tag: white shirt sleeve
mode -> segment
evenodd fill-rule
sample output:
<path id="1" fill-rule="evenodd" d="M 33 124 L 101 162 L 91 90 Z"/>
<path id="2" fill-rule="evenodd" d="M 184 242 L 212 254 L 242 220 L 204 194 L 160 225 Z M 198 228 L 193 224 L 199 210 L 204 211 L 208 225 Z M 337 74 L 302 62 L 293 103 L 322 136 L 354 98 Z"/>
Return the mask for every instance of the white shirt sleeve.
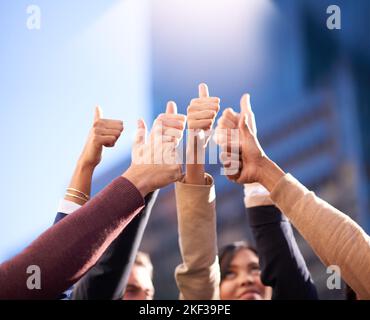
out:
<path id="1" fill-rule="evenodd" d="M 61 199 L 58 208 L 58 212 L 66 214 L 70 214 L 77 210 L 82 206 L 71 201 L 63 199 Z"/>
<path id="2" fill-rule="evenodd" d="M 251 183 L 249 184 L 245 184 L 244 187 L 244 203 L 246 208 L 256 207 L 257 206 L 261 206 L 274 205 L 274 203 L 271 199 L 268 190 L 258 183 Z"/>

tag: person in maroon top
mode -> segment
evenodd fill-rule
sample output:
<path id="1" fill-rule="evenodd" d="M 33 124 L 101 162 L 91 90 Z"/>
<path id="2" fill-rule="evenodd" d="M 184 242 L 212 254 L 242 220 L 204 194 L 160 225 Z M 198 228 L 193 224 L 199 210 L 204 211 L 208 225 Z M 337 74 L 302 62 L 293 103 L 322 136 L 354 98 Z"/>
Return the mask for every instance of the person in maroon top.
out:
<path id="1" fill-rule="evenodd" d="M 151 192 L 178 180 L 182 176 L 181 166 L 175 162 L 170 163 L 167 159 L 175 159 L 173 155 L 185 128 L 186 116 L 177 114 L 175 102 L 168 102 L 166 114 L 161 114 L 155 122 L 151 132 L 149 141 L 146 141 L 146 127 L 143 120 L 138 120 L 138 131 L 133 148 L 133 158 L 130 167 L 119 177 L 114 180 L 104 189 L 72 215 L 67 217 L 47 230 L 18 255 L 0 265 L 0 299 L 55 299 L 58 295 L 76 282 L 92 267 L 110 244 L 123 230 L 144 206 L 144 197 Z M 37 265 L 41 271 L 41 288 L 32 290 L 27 287 L 28 276 L 27 267 Z M 159 155 L 166 159 L 165 164 L 153 164 L 149 160 Z"/>

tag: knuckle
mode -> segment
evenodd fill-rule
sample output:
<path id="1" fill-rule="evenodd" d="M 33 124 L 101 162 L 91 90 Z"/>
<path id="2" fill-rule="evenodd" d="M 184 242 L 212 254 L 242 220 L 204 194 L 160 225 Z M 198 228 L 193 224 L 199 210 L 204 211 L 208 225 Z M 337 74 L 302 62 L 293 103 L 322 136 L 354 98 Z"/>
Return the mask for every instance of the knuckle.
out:
<path id="1" fill-rule="evenodd" d="M 94 128 L 97 129 L 95 128 L 100 128 L 101 126 L 101 120 L 96 120 L 95 122 L 94 120 L 93 127 Z"/>
<path id="2" fill-rule="evenodd" d="M 230 115 L 228 116 L 232 115 L 232 109 L 230 108 L 226 108 L 223 113 L 225 116 Z"/>

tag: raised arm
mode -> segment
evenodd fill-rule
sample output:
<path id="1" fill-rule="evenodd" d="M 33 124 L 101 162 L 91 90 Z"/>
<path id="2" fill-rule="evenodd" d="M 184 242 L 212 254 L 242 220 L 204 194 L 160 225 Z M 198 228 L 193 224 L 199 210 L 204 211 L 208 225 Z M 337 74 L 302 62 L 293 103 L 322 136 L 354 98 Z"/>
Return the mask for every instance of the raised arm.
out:
<path id="1" fill-rule="evenodd" d="M 55 224 L 67 215 L 74 212 L 87 202 L 90 198 L 92 180 L 93 174 L 96 168 L 100 163 L 102 159 L 103 147 L 111 148 L 114 147 L 121 134 L 124 129 L 123 122 L 119 120 L 104 119 L 100 105 L 95 108 L 93 123 L 86 142 L 76 164 L 72 177 L 64 197 L 60 202 L 57 215 L 54 222 Z"/>
<path id="2" fill-rule="evenodd" d="M 99 299 L 120 300 L 126 288 L 127 282 L 145 230 L 152 209 L 157 197 L 159 190 L 149 194 L 145 198 L 145 208 L 137 215 L 124 232 L 122 232 L 106 251 L 95 266 L 76 284 L 73 293 L 73 299 L 78 299 L 95 300 Z M 185 118 L 181 115 L 177 115 L 177 120 L 173 120 L 174 103 L 170 102 L 167 107 L 166 113 L 161 115 L 161 123 L 156 119 L 156 124 L 162 126 L 163 132 L 172 129 L 177 131 L 180 135 L 175 139 L 174 143 L 177 144 L 180 139 L 180 136 L 185 125 Z M 154 127 L 152 131 L 158 130 Z"/>
<path id="3" fill-rule="evenodd" d="M 93 267 L 74 285 L 72 299 L 75 300 L 121 300 L 127 284 L 128 279 L 144 233 L 152 209 L 158 194 L 158 190 L 153 193 L 148 194 L 145 198 L 145 207 L 120 234 L 111 244 Z"/>
<path id="4" fill-rule="evenodd" d="M 278 208 L 274 206 L 269 193 L 265 188 L 258 183 L 244 184 L 245 197 L 244 201 L 247 211 L 249 222 L 256 244 L 257 251 L 260 259 L 261 275 L 261 279 L 264 284 L 273 288 L 273 292 L 272 299 L 280 300 L 285 299 L 317 299 L 317 293 L 303 257 L 296 242 L 291 226 L 287 218 L 283 216 Z M 217 137 L 220 143 L 231 143 L 231 130 L 235 130 L 238 134 L 238 124 L 240 120 L 240 114 L 235 112 L 231 109 L 226 109 L 219 120 L 217 128 L 218 133 Z M 250 102 L 248 95 L 244 95 L 240 102 L 240 107 L 242 111 L 247 111 Z M 257 130 L 252 118 L 249 118 L 249 124 L 252 131 L 256 134 Z M 232 157 L 227 158 L 223 155 L 222 160 L 231 162 Z M 242 167 L 243 163 L 238 162 L 238 167 Z M 235 174 L 232 178 L 236 178 Z"/>
<path id="5" fill-rule="evenodd" d="M 204 300 L 219 299 L 220 274 L 217 253 L 216 215 L 215 204 L 215 189 L 212 177 L 206 174 L 204 168 L 205 150 L 213 124 L 219 108 L 219 98 L 209 97 L 208 88 L 202 83 L 199 87 L 199 98 L 192 100 L 188 109 L 188 135 L 187 152 L 186 173 L 182 180 L 176 183 L 176 199 L 178 220 L 179 242 L 183 262 L 176 268 L 175 277 L 180 293 L 180 299 L 193 300 Z"/>
<path id="6" fill-rule="evenodd" d="M 285 173 L 280 167 L 266 156 L 258 141 L 256 133 L 253 129 L 255 119 L 249 102 L 246 109 L 242 111 L 239 123 L 240 140 L 242 155 L 242 169 L 238 176 L 231 178 L 239 183 L 245 183 L 260 182 L 271 194 L 271 198 L 307 241 L 326 266 L 335 265 L 340 267 L 342 277 L 346 283 L 350 285 L 357 294 L 360 299 L 370 299 L 370 238 L 356 222 L 346 215 L 319 198 L 307 189 L 289 174 Z"/>
<path id="7" fill-rule="evenodd" d="M 90 198 L 92 179 L 95 168 L 98 166 L 102 159 L 103 147 L 111 148 L 114 147 L 124 128 L 122 121 L 118 120 L 104 119 L 100 105 L 95 108 L 93 123 L 86 142 L 80 155 L 76 165 L 69 185 L 66 191 L 65 196 L 60 202 L 57 215 L 54 222 L 56 223 L 78 209 L 87 202 Z"/>
<path id="8" fill-rule="evenodd" d="M 140 129 L 134 145 L 134 155 L 132 163 L 127 171 L 72 215 L 64 219 L 46 231 L 22 252 L 10 260 L 0 265 L 0 299 L 53 299 L 84 275 L 96 262 L 110 244 L 142 208 L 144 204 L 143 198 L 149 193 L 178 180 L 181 176 L 181 166 L 175 163 L 159 164 L 141 161 L 141 159 L 152 159 L 155 150 L 163 157 L 171 157 L 175 150 L 173 143 L 155 145 L 153 149 L 145 140 L 146 131 L 144 122 L 140 121 L 138 125 Z M 25 272 L 30 265 L 39 267 L 41 274 L 41 289 L 29 290 L 26 285 L 29 275 Z M 162 136 L 164 132 L 158 132 L 154 135 Z"/>
<path id="9" fill-rule="evenodd" d="M 245 203 L 253 202 L 255 206 L 249 207 L 247 204 L 247 213 L 250 225 L 256 244 L 259 255 L 261 268 L 261 279 L 264 284 L 273 288 L 272 300 L 303 300 L 318 299 L 317 292 L 310 274 L 300 250 L 296 242 L 292 228 L 289 221 L 280 211 L 275 205 L 258 205 L 258 200 L 253 199 L 254 195 L 246 193 Z"/>
<path id="10" fill-rule="evenodd" d="M 70 289 L 63 294 L 60 298 L 70 298 L 73 291 L 73 299 L 78 299 L 95 300 L 99 299 L 114 300 L 121 299 L 126 286 L 133 262 L 136 255 L 153 206 L 157 197 L 158 191 L 149 194 L 145 198 L 145 207 L 133 220 L 125 229 L 111 244 L 93 267 Z M 66 194 L 65 199 L 61 200 L 55 222 L 56 223 L 77 210 L 88 201 L 90 194 L 92 178 L 95 168 L 101 163 L 103 147 L 110 148 L 114 146 L 123 129 L 123 123 L 117 120 L 103 119 L 102 112 L 100 107 L 96 107 L 95 112 L 93 125 L 91 129 L 86 143 L 80 156 Z"/>

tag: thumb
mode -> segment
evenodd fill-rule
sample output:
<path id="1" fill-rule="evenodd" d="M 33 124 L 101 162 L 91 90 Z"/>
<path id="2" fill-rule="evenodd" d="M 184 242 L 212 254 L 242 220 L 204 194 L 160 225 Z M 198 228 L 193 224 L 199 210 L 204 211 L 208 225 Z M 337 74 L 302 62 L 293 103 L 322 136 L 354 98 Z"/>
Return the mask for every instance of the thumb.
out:
<path id="1" fill-rule="evenodd" d="M 209 92 L 207 84 L 203 83 L 201 83 L 198 88 L 199 90 L 199 98 L 204 98 L 209 97 Z"/>
<path id="2" fill-rule="evenodd" d="M 240 107 L 241 113 L 248 113 L 248 112 L 251 108 L 250 99 L 250 95 L 246 93 L 246 94 L 243 95 L 240 101 Z"/>
<path id="3" fill-rule="evenodd" d="M 96 106 L 94 114 L 94 121 L 98 121 L 98 120 L 102 119 L 103 115 L 103 114 L 102 110 L 100 106 Z"/>
<path id="4" fill-rule="evenodd" d="M 166 114 L 177 114 L 177 106 L 175 102 L 173 101 L 169 101 L 167 104 L 166 110 Z"/>
<path id="5" fill-rule="evenodd" d="M 252 133 L 257 134 L 257 130 L 256 126 L 255 117 L 251 107 L 250 95 L 246 93 L 246 94 L 243 95 L 240 101 L 240 104 L 241 114 L 245 113 L 247 116 L 247 123 Z"/>
<path id="6" fill-rule="evenodd" d="M 252 135 L 253 134 L 249 126 L 248 121 L 248 114 L 246 113 L 242 113 L 240 117 L 239 124 L 238 123 L 239 130 L 242 136 L 246 136 L 250 134 Z"/>
<path id="7" fill-rule="evenodd" d="M 147 128 L 144 120 L 143 119 L 139 119 L 137 122 L 137 129 L 135 141 L 136 144 L 141 145 L 146 143 Z"/>

